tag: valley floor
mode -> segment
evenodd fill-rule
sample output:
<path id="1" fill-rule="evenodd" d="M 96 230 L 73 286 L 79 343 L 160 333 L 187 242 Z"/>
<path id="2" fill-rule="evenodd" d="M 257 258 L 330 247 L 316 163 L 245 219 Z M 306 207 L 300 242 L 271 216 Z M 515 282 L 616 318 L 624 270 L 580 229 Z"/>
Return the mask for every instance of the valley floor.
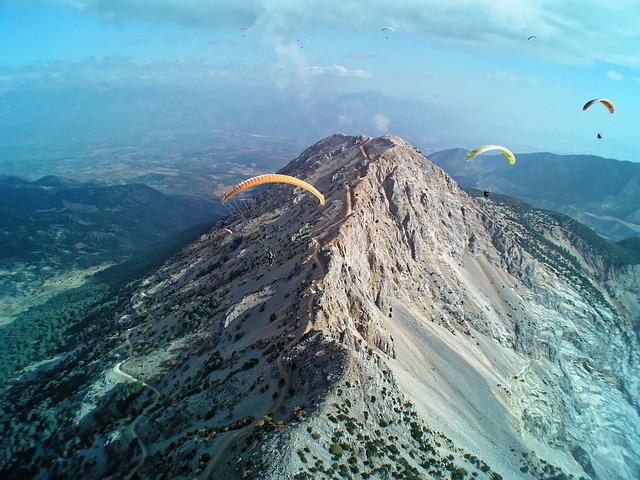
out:
<path id="1" fill-rule="evenodd" d="M 44 280 L 37 280 L 29 284 L 21 286 L 21 292 L 16 295 L 7 295 L 0 297 L 0 326 L 11 323 L 18 315 L 26 311 L 30 308 L 44 303 L 55 296 L 66 291 L 82 286 L 87 280 L 91 276 L 113 265 L 114 264 L 108 262 L 82 269 L 77 269 L 60 273 Z M 10 273 L 0 271 L 0 275 L 7 275 Z"/>

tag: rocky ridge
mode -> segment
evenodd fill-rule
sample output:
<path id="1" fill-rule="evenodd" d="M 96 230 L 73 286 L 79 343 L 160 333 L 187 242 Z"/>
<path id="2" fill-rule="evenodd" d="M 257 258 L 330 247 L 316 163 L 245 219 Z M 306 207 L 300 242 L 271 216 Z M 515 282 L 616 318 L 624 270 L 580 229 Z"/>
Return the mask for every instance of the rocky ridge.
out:
<path id="1" fill-rule="evenodd" d="M 276 185 L 243 203 L 224 225 L 235 232 L 230 236 L 217 229 L 203 236 L 143 282 L 119 320 L 127 335 L 117 352 L 121 371 L 156 388 L 139 391 L 136 427 L 125 431 L 108 422 L 95 434 L 90 447 L 77 448 L 75 459 L 103 452 L 86 474 L 95 477 L 133 471 L 142 478 L 550 478 L 637 478 L 640 466 L 636 453 L 640 440 L 638 400 L 637 278 L 631 265 L 602 272 L 606 261 L 546 213 L 468 194 L 411 146 L 398 137 L 354 137 L 335 134 L 307 149 L 281 172 L 308 180 L 326 195 L 325 208 L 304 191 Z M 109 398 L 102 388 L 84 396 L 85 414 L 77 423 L 90 422 L 91 412 Z M 111 370 L 102 373 L 102 383 L 114 374 Z M 268 260 L 269 250 L 276 254 L 273 266 Z"/>
<path id="2" fill-rule="evenodd" d="M 377 424 L 368 435 L 396 445 L 409 433 L 397 406 L 410 402 L 427 428 L 443 432 L 459 448 L 484 460 L 502 476 L 526 475 L 519 470 L 544 471 L 545 464 L 523 459 L 521 453 L 541 458 L 573 475 L 603 478 L 612 470 L 632 478 L 638 467 L 627 447 L 638 443 L 637 433 L 627 427 L 637 415 L 637 342 L 625 308 L 618 308 L 606 287 L 595 278 L 599 260 L 585 257 L 541 218 L 536 226 L 509 207 L 469 197 L 452 179 L 400 139 L 393 137 L 369 138 L 334 135 L 307 150 L 283 171 L 310 181 L 326 194 L 327 206 L 320 210 L 311 196 L 282 187 L 272 187 L 229 226 L 239 234 L 216 245 L 216 232 L 184 253 L 185 261 L 169 266 L 150 281 L 149 295 L 171 299 L 178 317 L 189 311 L 191 297 L 199 306 L 209 294 L 223 303 L 204 330 L 238 356 L 244 349 L 267 343 L 263 353 L 276 346 L 266 364 L 253 366 L 251 377 L 280 379 L 274 405 L 242 390 L 255 384 L 235 373 L 233 382 L 221 382 L 225 395 L 233 391 L 234 411 L 252 413 L 257 402 L 271 419 L 284 419 L 296 407 L 304 408 L 308 419 L 255 442 L 259 447 L 246 458 L 245 472 L 272 478 L 304 472 L 305 461 L 290 455 L 260 471 L 265 452 L 291 452 L 305 444 L 318 457 L 318 440 L 305 430 L 310 423 L 322 432 L 320 439 L 334 445 L 330 418 L 347 398 L 351 404 L 349 420 Z M 198 269 L 221 260 L 220 268 L 194 282 Z M 264 243 L 279 256 L 272 269 L 263 261 Z M 322 468 L 331 468 L 330 448 L 320 442 Z M 358 435 L 344 444 L 361 443 L 366 452 L 366 427 L 357 427 Z M 396 457 L 410 459 L 411 437 Z M 406 460 L 421 473 L 419 461 Z M 358 472 L 366 471 L 367 465 L 357 463 Z M 388 392 L 385 400 L 379 400 L 381 390 Z M 221 259 L 212 251 L 223 250 Z M 465 462 L 458 468 L 473 469 Z"/>

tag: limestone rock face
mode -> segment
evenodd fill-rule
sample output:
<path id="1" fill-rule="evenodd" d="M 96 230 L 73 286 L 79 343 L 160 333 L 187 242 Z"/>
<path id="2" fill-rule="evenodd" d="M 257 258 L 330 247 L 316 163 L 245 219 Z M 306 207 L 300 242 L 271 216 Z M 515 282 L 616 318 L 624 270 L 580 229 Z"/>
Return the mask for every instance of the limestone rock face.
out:
<path id="1" fill-rule="evenodd" d="M 639 266 L 614 267 L 580 232 L 558 223 L 557 216 L 513 201 L 479 198 L 462 190 L 449 176 L 400 138 L 387 136 L 376 138 L 335 134 L 310 147 L 281 172 L 307 180 L 326 195 L 324 208 L 307 192 L 277 185 L 230 206 L 234 214 L 223 224 L 235 233 L 209 232 L 143 282 L 122 319 L 131 345 L 126 371 L 159 389 L 159 398 L 138 422 L 137 430 L 148 452 L 139 459 L 138 476 L 153 478 L 169 470 L 171 478 L 467 478 L 556 478 L 631 479 L 640 478 L 639 349 L 636 331 L 640 277 Z"/>
<path id="2" fill-rule="evenodd" d="M 385 137 L 353 141 L 363 143 L 348 154 L 341 154 L 334 175 L 352 197 L 351 216 L 343 221 L 339 233 L 331 238 L 330 262 L 318 302 L 321 306 L 315 325 L 328 330 L 344 324 L 343 344 L 356 345 L 359 338 L 381 350 L 397 370 L 401 389 L 407 394 L 421 384 L 420 395 L 410 399 L 420 405 L 423 396 L 435 396 L 440 405 L 427 407 L 427 419 L 440 411 L 442 422 L 432 426 L 443 430 L 465 447 L 486 442 L 494 464 L 499 465 L 511 445 L 496 441 L 495 419 L 485 413 L 497 409 L 505 418 L 503 432 L 508 442 L 518 442 L 571 473 L 607 479 L 611 472 L 628 479 L 638 474 L 639 463 L 630 445 L 638 445 L 638 340 L 632 328 L 638 317 L 637 266 L 622 268 L 615 283 L 602 273 L 609 259 L 596 255 L 586 240 L 552 223 L 554 218 L 545 212 L 471 198 L 446 175 L 399 138 Z M 449 356 L 464 358 L 465 368 L 488 383 L 482 399 L 474 392 L 462 396 L 457 388 L 444 398 L 435 380 L 425 378 L 451 360 Z M 446 340 L 450 349 L 444 358 L 429 359 L 433 335 L 444 335 L 442 329 L 459 338 Z M 444 382 L 458 386 L 460 372 L 454 369 L 442 372 Z M 477 429 L 464 424 L 455 427 L 455 417 L 468 408 L 468 423 L 477 423 Z M 510 359 L 493 358 L 504 346 Z M 465 358 L 456 350 L 470 348 L 473 359 Z M 349 169 L 357 170 L 358 178 L 349 182 Z M 612 295 L 612 285 L 621 289 Z M 483 342 L 473 340 L 482 334 Z"/>

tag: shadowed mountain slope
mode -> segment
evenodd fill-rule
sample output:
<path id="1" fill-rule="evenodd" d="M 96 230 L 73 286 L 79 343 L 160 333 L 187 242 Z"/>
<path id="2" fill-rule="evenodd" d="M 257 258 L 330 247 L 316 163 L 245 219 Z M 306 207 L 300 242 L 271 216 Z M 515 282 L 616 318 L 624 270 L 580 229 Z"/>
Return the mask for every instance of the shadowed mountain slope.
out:
<path id="1" fill-rule="evenodd" d="M 462 149 L 454 149 L 430 154 L 430 159 L 442 168 L 463 186 L 478 188 L 508 195 L 525 201 L 536 207 L 546 208 L 567 214 L 606 236 L 615 240 L 640 236 L 640 163 L 621 161 L 589 155 L 560 155 L 545 153 L 517 154 L 517 168 L 510 168 L 502 158 L 490 155 L 476 157 L 472 162 L 465 162 L 466 151 Z"/>

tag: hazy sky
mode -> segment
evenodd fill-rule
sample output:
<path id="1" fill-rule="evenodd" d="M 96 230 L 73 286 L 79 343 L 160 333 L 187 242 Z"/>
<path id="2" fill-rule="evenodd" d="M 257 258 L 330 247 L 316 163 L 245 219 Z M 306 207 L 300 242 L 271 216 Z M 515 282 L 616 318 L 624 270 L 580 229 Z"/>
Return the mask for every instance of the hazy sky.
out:
<path id="1" fill-rule="evenodd" d="M 54 88 L 165 85 L 199 88 L 230 86 L 245 88 L 272 88 L 291 98 L 314 99 L 328 92 L 376 91 L 388 96 L 419 100 L 447 110 L 463 132 L 458 137 L 506 145 L 517 151 L 552 151 L 560 153 L 588 153 L 640 162 L 640 1 L 484 0 L 360 0 L 286 0 L 63 0 L 35 1 L 0 0 L 0 92 Z M 581 112 L 583 101 L 595 97 L 609 97 L 619 110 L 610 116 L 603 107 Z M 395 29 L 394 33 L 380 31 L 387 24 Z M 538 40 L 527 42 L 528 36 L 536 35 Z M 595 138 L 599 131 L 605 138 L 599 141 Z"/>

